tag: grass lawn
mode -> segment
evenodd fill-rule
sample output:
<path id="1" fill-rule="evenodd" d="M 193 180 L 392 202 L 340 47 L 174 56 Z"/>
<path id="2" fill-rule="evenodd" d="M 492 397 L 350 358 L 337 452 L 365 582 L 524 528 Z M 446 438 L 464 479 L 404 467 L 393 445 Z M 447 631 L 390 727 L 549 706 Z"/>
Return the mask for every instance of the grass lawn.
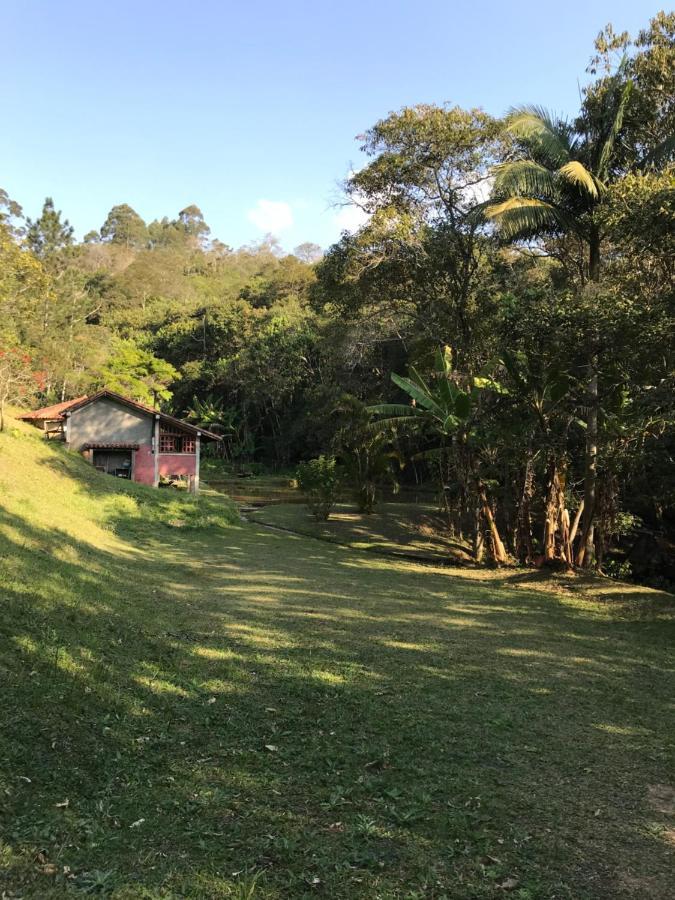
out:
<path id="1" fill-rule="evenodd" d="M 21 427 L 0 437 L 0 896 L 48 898 L 89 894 L 119 898 L 448 898 L 657 898 L 672 898 L 675 761 L 672 597 L 606 582 L 595 600 L 523 573 L 444 569 L 382 558 L 233 521 L 225 501 L 200 502 L 116 482 Z"/>
<path id="2" fill-rule="evenodd" d="M 342 544 L 353 549 L 372 551 L 389 555 L 413 556 L 425 561 L 466 564 L 472 561 L 468 546 L 452 539 L 443 533 L 443 524 L 434 503 L 380 502 L 373 515 L 360 514 L 355 506 L 347 504 L 337 504 L 328 521 L 317 521 L 303 503 L 285 503 L 266 506 L 249 514 L 255 521 Z"/>

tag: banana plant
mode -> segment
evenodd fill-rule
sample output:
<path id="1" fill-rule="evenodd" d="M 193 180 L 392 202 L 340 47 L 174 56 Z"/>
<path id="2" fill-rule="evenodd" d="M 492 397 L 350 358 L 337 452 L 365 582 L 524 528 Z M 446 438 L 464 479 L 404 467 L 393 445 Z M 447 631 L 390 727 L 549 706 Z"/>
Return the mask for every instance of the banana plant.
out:
<path id="1" fill-rule="evenodd" d="M 387 426 L 399 426 L 409 424 L 415 426 L 430 425 L 434 431 L 447 437 L 455 435 L 471 415 L 476 393 L 484 384 L 474 384 L 473 392 L 468 392 L 458 386 L 453 373 L 451 348 L 446 346 L 436 352 L 432 380 L 429 384 L 415 367 L 410 367 L 410 377 L 404 377 L 395 373 L 391 374 L 391 380 L 411 398 L 413 404 L 378 404 L 370 407 L 369 412 L 384 417 L 378 420 L 377 426 L 381 429 Z"/>
<path id="2" fill-rule="evenodd" d="M 407 427 L 429 429 L 445 441 L 453 438 L 461 444 L 468 462 L 468 468 L 478 502 L 479 511 L 489 529 L 493 560 L 499 564 L 507 562 L 507 554 L 498 530 L 487 494 L 487 488 L 478 473 L 475 457 L 471 452 L 468 443 L 470 432 L 470 420 L 482 389 L 491 389 L 500 393 L 506 393 L 506 389 L 487 374 L 473 378 L 468 391 L 458 384 L 459 378 L 453 369 L 451 349 L 446 346 L 436 351 L 433 371 L 428 383 L 414 366 L 410 368 L 410 377 L 404 377 L 392 372 L 392 381 L 411 398 L 411 404 L 378 404 L 369 408 L 370 412 L 381 417 L 375 425 L 381 429 L 387 427 Z M 478 527 L 475 537 L 476 557 L 480 544 Z"/>
<path id="3" fill-rule="evenodd" d="M 563 401 L 567 398 L 575 384 L 575 380 L 554 361 L 536 360 L 536 365 L 524 352 L 504 350 L 501 360 L 514 394 L 520 402 L 531 411 L 540 433 L 540 441 L 547 450 L 543 537 L 542 542 L 544 563 L 551 565 L 559 561 L 571 568 L 573 564 L 572 546 L 583 507 L 579 507 L 579 515 L 572 526 L 567 506 L 566 461 L 564 450 L 564 438 L 572 422 L 579 421 L 570 410 L 563 407 Z M 532 487 L 531 466 L 534 457 L 531 445 L 527 453 L 525 480 L 518 523 L 524 525 L 519 536 L 524 545 L 518 548 L 522 563 L 531 561 L 531 525 L 529 519 L 529 502 Z M 521 514 L 525 516 L 526 522 L 520 522 Z"/>

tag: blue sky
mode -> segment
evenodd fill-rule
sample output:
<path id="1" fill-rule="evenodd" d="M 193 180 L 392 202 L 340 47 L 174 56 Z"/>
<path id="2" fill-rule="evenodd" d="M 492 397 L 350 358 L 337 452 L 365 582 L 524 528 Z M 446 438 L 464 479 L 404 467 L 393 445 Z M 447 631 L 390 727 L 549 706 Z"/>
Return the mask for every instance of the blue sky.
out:
<path id="1" fill-rule="evenodd" d="M 33 217 L 50 194 L 81 235 L 101 225 L 111 205 L 128 202 L 146 219 L 175 214 L 191 202 L 200 206 L 215 236 L 234 247 L 261 238 L 266 230 L 275 232 L 288 249 L 307 239 L 327 247 L 353 216 L 332 206 L 339 197 L 338 182 L 362 162 L 355 137 L 391 110 L 419 102 L 480 106 L 497 115 L 516 102 L 540 102 L 559 112 L 574 113 L 595 34 L 610 20 L 617 30 L 638 31 L 658 9 L 637 0 L 568 0 L 567 4 L 428 0 L 355 0 L 275 3 L 216 0 L 119 0 L 107 4 L 76 0 L 4 0 L 0 7 L 0 32 L 3 36 L 2 139 L 0 143 L 0 184 Z"/>

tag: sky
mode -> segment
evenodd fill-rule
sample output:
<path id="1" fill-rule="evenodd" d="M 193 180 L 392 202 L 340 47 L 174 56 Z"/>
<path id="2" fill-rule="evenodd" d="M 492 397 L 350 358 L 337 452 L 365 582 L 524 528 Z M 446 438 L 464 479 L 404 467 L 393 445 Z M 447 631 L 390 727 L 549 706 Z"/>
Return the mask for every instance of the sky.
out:
<path id="1" fill-rule="evenodd" d="M 579 91 L 596 34 L 611 20 L 616 30 L 638 31 L 659 8 L 638 0 L 570 0 L 564 5 L 511 0 L 328 0 L 273 2 L 266 0 L 116 0 L 112 3 L 71 0 L 1 0 L 0 9 L 4 70 L 0 95 L 3 135 L 0 145 L 0 184 L 30 217 L 38 215 L 45 196 L 51 196 L 80 236 L 102 225 L 111 206 L 128 202 L 145 220 L 175 215 L 188 204 L 198 204 L 215 237 L 236 248 L 273 232 L 288 251 L 305 240 L 327 246 L 358 223 L 358 211 L 340 206 L 340 184 L 352 169 L 364 164 L 357 137 L 392 110 L 418 103 L 457 104 L 501 115 L 513 104 L 535 102 L 571 116 L 579 106 Z"/>

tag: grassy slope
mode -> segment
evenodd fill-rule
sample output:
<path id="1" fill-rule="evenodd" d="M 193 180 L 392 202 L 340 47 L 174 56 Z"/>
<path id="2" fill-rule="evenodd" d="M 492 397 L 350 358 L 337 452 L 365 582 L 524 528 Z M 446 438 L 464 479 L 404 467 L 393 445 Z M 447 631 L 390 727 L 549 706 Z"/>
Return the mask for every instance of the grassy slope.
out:
<path id="1" fill-rule="evenodd" d="M 245 526 L 218 527 L 218 508 L 166 507 L 167 497 L 96 475 L 80 461 L 20 428 L 17 436 L 0 435 L 0 720 L 0 889 L 12 897 L 59 897 L 86 890 L 120 898 L 243 897 L 253 872 L 261 871 L 256 898 L 446 898 L 520 898 L 668 897 L 673 847 L 673 624 L 665 609 L 636 616 L 533 584 L 523 574 L 444 571 L 362 555 L 335 546 Z M 659 596 L 633 589 L 634 598 Z M 167 527 L 172 520 L 197 527 Z"/>

